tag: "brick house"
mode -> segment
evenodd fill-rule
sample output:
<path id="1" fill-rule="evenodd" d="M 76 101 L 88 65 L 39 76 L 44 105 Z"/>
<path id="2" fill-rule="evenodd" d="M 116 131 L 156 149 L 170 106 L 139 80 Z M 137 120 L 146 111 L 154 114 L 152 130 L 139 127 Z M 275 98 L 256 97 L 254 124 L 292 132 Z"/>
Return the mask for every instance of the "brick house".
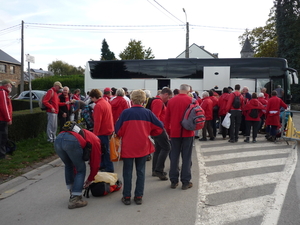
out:
<path id="1" fill-rule="evenodd" d="M 5 79 L 9 79 L 14 82 L 16 83 L 16 84 L 13 89 L 11 94 L 12 96 L 16 94 L 17 94 L 17 88 L 20 83 L 21 77 L 21 63 L 6 53 L 0 49 L 0 82 Z"/>

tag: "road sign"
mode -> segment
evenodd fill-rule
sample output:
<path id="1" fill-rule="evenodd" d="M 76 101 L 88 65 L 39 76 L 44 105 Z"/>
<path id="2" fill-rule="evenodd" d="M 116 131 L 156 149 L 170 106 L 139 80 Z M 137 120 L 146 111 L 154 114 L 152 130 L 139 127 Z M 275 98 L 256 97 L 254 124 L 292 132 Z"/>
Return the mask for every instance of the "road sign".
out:
<path id="1" fill-rule="evenodd" d="M 34 56 L 30 56 L 29 54 L 26 54 L 26 62 L 35 63 L 35 59 Z"/>

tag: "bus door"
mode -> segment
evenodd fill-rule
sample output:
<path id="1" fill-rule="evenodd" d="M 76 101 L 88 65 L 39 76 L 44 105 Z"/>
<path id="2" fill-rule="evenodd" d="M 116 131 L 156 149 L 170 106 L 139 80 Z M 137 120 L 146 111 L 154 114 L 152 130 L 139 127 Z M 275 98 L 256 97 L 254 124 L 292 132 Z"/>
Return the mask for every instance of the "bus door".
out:
<path id="1" fill-rule="evenodd" d="M 217 86 L 219 89 L 223 89 L 223 87 L 227 87 L 230 86 L 230 67 L 228 66 L 220 67 L 222 66 L 204 66 L 203 85 L 203 90 L 209 90 Z"/>
<path id="2" fill-rule="evenodd" d="M 170 79 L 157 79 L 157 84 L 158 90 L 162 90 L 165 86 L 166 87 L 170 88 Z"/>
<path id="3" fill-rule="evenodd" d="M 257 79 L 256 86 L 256 91 L 258 95 L 260 93 L 262 88 L 266 88 L 267 89 L 266 92 L 267 93 L 270 95 L 271 95 L 271 91 L 274 90 L 270 87 L 272 86 L 270 79 L 266 78 L 262 78 L 264 79 Z"/>

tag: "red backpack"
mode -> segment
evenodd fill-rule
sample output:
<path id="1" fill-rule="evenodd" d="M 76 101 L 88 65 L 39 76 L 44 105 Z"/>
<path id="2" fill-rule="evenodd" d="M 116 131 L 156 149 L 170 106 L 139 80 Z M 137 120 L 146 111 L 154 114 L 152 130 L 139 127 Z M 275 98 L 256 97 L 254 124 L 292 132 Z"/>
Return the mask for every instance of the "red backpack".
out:
<path id="1" fill-rule="evenodd" d="M 202 129 L 204 126 L 206 118 L 205 119 L 204 111 L 200 106 L 196 104 L 196 100 L 193 98 L 192 99 L 192 103 L 190 103 L 185 112 L 183 118 L 181 122 L 181 124 L 186 130 L 190 130 L 193 131 Z"/>

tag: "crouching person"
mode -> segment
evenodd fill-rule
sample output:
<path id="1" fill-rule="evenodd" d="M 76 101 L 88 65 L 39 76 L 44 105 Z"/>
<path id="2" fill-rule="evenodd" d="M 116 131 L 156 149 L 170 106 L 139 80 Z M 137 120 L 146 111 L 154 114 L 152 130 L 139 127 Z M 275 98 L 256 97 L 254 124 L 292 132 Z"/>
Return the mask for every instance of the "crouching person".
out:
<path id="1" fill-rule="evenodd" d="M 126 205 L 130 205 L 131 203 L 132 176 L 133 168 L 133 163 L 135 163 L 137 177 L 134 195 L 134 202 L 139 205 L 142 204 L 142 198 L 144 193 L 145 173 L 145 167 L 147 156 L 153 152 L 154 152 L 154 147 L 149 138 L 149 136 L 155 136 L 160 135 L 163 131 L 163 125 L 151 111 L 143 107 L 142 105 L 146 100 L 145 92 L 141 90 L 134 90 L 131 95 L 131 99 L 133 103 L 132 107 L 123 111 L 120 116 L 118 121 L 116 122 L 115 131 L 118 136 L 122 137 L 121 146 L 121 157 L 123 161 L 123 195 L 122 202 Z"/>
<path id="2" fill-rule="evenodd" d="M 82 190 L 90 185 L 92 182 L 99 169 L 100 161 L 101 157 L 100 140 L 96 135 L 89 131 L 84 129 L 80 129 L 75 122 L 67 121 L 63 128 L 65 130 L 61 132 L 57 137 L 54 144 L 55 150 L 58 155 L 61 159 L 65 165 L 65 180 L 67 188 L 70 192 L 70 197 L 68 205 L 68 209 L 72 209 L 86 206 L 88 202 L 82 199 Z M 86 181 L 84 181 L 86 173 L 86 166 L 85 162 L 89 157 L 90 163 L 90 173 Z M 91 150 L 87 150 L 87 143 Z"/>

